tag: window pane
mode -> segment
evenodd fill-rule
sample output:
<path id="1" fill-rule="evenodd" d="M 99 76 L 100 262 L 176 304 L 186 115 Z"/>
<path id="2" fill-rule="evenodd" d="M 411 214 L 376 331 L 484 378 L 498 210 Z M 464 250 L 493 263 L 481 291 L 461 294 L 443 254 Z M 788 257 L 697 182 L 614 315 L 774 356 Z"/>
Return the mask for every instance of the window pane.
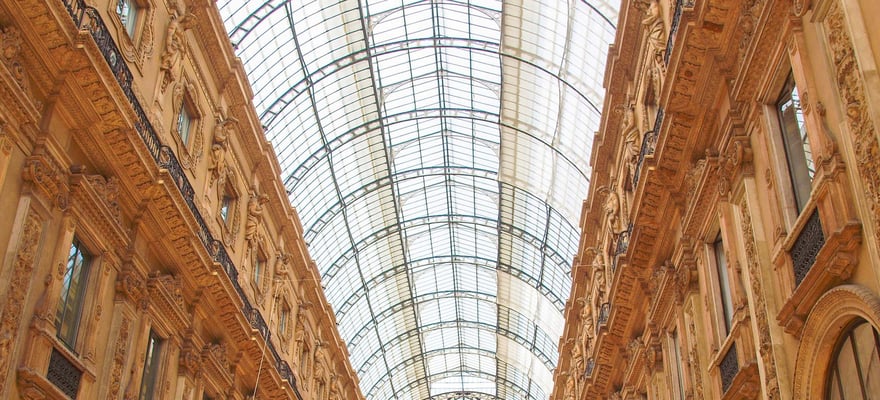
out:
<path id="1" fill-rule="evenodd" d="M 82 251 L 80 244 L 75 239 L 70 250 L 66 270 L 62 282 L 61 292 L 56 311 L 55 323 L 59 339 L 70 349 L 74 348 L 78 331 L 89 268 L 90 257 Z"/>
<path id="2" fill-rule="evenodd" d="M 777 111 L 779 115 L 785 151 L 792 185 L 798 208 L 798 212 L 802 211 L 810 195 L 812 180 L 815 173 L 815 169 L 802 113 L 797 89 L 793 77 L 790 75 L 777 103 Z"/>

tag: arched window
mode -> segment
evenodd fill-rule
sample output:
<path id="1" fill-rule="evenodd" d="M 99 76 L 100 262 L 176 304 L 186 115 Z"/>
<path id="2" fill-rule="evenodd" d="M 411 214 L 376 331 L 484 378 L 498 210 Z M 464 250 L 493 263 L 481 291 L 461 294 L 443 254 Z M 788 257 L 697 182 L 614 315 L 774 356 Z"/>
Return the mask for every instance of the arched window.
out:
<path id="1" fill-rule="evenodd" d="M 880 391 L 880 333 L 864 320 L 860 320 L 847 330 L 838 343 L 829 370 L 828 394 L 827 398 L 833 400 L 864 400 L 873 399 Z"/>

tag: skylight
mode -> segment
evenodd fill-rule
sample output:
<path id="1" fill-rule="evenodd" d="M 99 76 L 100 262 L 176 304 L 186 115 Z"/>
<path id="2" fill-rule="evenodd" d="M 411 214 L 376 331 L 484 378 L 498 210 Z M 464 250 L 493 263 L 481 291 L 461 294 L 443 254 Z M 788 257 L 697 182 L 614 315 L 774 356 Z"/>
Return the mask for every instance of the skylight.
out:
<path id="1" fill-rule="evenodd" d="M 571 285 L 570 268 L 579 240 L 578 221 L 581 203 L 587 194 L 592 136 L 599 126 L 604 66 L 608 46 L 613 40 L 618 2 L 539 0 L 505 2 L 489 0 L 350 1 L 269 1 L 219 1 L 230 38 L 244 64 L 254 91 L 254 102 L 282 167 L 282 179 L 301 220 L 326 291 L 366 399 L 545 399 L 550 395 L 565 304 Z"/>

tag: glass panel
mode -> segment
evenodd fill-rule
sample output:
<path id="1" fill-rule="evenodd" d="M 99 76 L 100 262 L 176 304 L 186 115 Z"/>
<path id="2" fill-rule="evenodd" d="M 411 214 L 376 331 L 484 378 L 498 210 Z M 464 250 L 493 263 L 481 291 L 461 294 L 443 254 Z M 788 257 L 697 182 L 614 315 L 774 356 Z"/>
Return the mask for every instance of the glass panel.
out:
<path id="1" fill-rule="evenodd" d="M 62 281 L 61 293 L 56 310 L 55 323 L 58 337 L 69 349 L 74 350 L 77 338 L 90 267 L 91 256 L 84 252 L 79 242 L 75 238 L 69 252 L 66 268 Z"/>

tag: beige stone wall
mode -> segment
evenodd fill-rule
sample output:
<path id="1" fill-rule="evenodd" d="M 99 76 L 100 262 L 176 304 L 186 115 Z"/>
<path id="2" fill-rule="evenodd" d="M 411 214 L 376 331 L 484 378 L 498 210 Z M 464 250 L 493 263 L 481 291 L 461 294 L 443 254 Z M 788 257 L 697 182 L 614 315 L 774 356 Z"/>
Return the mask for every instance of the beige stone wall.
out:
<path id="1" fill-rule="evenodd" d="M 633 398 L 743 398 L 788 399 L 823 398 L 834 345 L 852 322 L 864 319 L 880 330 L 880 252 L 880 170 L 878 152 L 880 110 L 877 68 L 880 31 L 871 27 L 870 17 L 879 11 L 875 2 L 854 0 L 732 1 L 716 0 L 672 1 L 630 0 L 622 5 L 616 41 L 610 52 L 604 117 L 596 139 L 590 195 L 585 201 L 580 250 L 573 267 L 574 281 L 552 399 Z M 815 172 L 808 201 L 798 213 L 775 104 L 790 73 L 797 86 Z M 721 237 L 733 312 L 727 334 L 714 243 Z M 609 313 L 601 318 L 584 306 L 608 303 Z M 570 357 L 569 346 L 583 345 L 582 357 Z M 799 254 L 810 254 L 816 261 L 798 264 Z"/>
<path id="2" fill-rule="evenodd" d="M 61 1 L 0 2 L 0 225 L 0 345 L 0 398 L 67 398 L 58 382 L 78 383 L 77 399 L 137 398 L 151 331 L 162 339 L 155 395 L 159 399 L 245 398 L 352 399 L 363 398 L 302 235 L 302 228 L 279 179 L 279 166 L 259 124 L 240 62 L 235 57 L 214 2 L 140 0 L 133 37 L 128 34 L 116 10 L 118 3 L 114 0 L 93 2 Z M 55 319 L 68 254 L 74 239 L 92 256 L 76 343 L 71 349 L 58 338 Z M 177 123 L 181 108 L 193 117 L 188 139 L 183 141 Z M 227 218 L 220 215 L 224 196 L 230 196 Z"/>

